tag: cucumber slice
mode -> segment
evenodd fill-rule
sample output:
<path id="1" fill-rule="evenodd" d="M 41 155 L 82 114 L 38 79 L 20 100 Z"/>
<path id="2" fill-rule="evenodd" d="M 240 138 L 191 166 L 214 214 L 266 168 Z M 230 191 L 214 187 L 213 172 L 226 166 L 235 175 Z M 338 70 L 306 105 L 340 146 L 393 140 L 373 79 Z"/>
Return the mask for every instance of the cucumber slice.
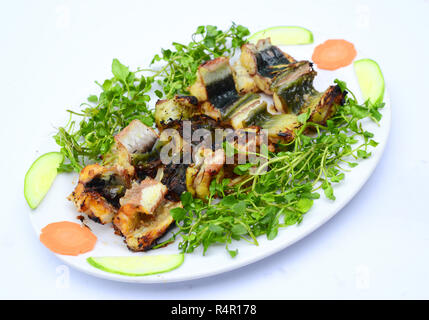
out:
<path id="1" fill-rule="evenodd" d="M 170 271 L 179 267 L 184 261 L 184 254 L 170 254 L 168 255 L 136 256 L 117 256 L 95 257 L 88 257 L 87 262 L 96 268 L 107 272 L 130 276 L 142 276 L 156 274 Z"/>
<path id="2" fill-rule="evenodd" d="M 256 43 L 258 40 L 270 37 L 272 45 L 291 45 L 308 44 L 313 43 L 313 36 L 312 32 L 307 29 L 301 27 L 295 26 L 280 26 L 278 27 L 273 27 L 257 32 L 248 38 L 249 42 Z"/>
<path id="3" fill-rule="evenodd" d="M 35 160 L 26 174 L 24 184 L 24 196 L 31 209 L 35 209 L 43 199 L 50 188 L 57 174 L 57 170 L 61 163 L 63 162 L 64 158 L 63 154 L 56 152 L 51 152 L 41 155 L 39 158 Z"/>
<path id="4" fill-rule="evenodd" d="M 355 71 L 362 94 L 365 100 L 369 99 L 371 103 L 377 103 L 383 101 L 384 93 L 385 88 L 383 75 L 379 66 L 374 60 L 368 59 L 362 59 L 354 62 L 354 67 Z"/>

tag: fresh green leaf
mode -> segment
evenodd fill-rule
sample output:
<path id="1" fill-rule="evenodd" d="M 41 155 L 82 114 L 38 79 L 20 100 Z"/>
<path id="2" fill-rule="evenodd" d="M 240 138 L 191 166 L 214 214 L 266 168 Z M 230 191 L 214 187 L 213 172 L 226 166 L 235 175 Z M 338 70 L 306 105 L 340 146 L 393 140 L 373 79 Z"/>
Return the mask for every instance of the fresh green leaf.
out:
<path id="1" fill-rule="evenodd" d="M 90 96 L 89 96 L 87 100 L 90 102 L 95 103 L 99 102 L 98 101 L 98 97 L 96 95 L 92 95 Z"/>
<path id="2" fill-rule="evenodd" d="M 247 233 L 247 229 L 241 224 L 237 224 L 232 227 L 231 232 L 235 235 L 243 235 Z"/>
<path id="3" fill-rule="evenodd" d="M 120 63 L 118 59 L 113 59 L 112 66 L 112 72 L 113 74 L 116 78 L 125 82 L 129 73 L 129 68 L 124 65 Z"/>
<path id="4" fill-rule="evenodd" d="M 297 210 L 301 212 L 301 213 L 305 213 L 308 212 L 313 205 L 313 199 L 303 198 L 299 200 L 296 205 Z"/>
<path id="5" fill-rule="evenodd" d="M 244 213 L 247 207 L 246 203 L 242 201 L 236 203 L 232 206 L 232 210 L 237 214 L 240 215 Z"/>
<path id="6" fill-rule="evenodd" d="M 182 208 L 175 208 L 171 210 L 170 211 L 170 212 L 174 220 L 178 221 L 182 221 L 185 218 L 186 214 L 186 210 L 185 210 Z"/>
<path id="7" fill-rule="evenodd" d="M 181 202 L 184 207 L 185 207 L 191 204 L 193 199 L 192 194 L 189 192 L 183 192 L 180 197 Z"/>

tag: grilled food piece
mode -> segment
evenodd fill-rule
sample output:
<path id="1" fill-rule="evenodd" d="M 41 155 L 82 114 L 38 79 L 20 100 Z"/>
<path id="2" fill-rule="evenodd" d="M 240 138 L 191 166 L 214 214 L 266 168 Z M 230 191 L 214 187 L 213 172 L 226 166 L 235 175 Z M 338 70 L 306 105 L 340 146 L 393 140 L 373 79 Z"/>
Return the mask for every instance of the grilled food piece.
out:
<path id="1" fill-rule="evenodd" d="M 148 152 L 158 137 L 154 130 L 146 126 L 138 120 L 133 120 L 131 123 L 115 136 L 115 143 L 111 151 L 104 160 L 104 166 L 96 164 L 90 165 L 86 167 L 81 171 L 78 184 L 73 192 L 69 197 L 75 204 L 79 212 L 85 212 L 92 219 L 103 224 L 111 222 L 113 217 L 116 213 L 120 206 L 119 200 L 125 193 L 126 189 L 131 187 L 131 181 L 135 176 L 135 169 L 132 163 L 132 156 L 137 153 Z"/>
<path id="2" fill-rule="evenodd" d="M 136 120 L 131 121 L 129 125 L 123 129 L 120 133 L 115 136 L 115 141 L 125 147 L 128 153 L 131 154 L 137 152 L 144 152 L 149 150 L 154 144 L 158 137 L 155 131 L 151 128 L 145 125 L 139 120 L 135 119 Z"/>
<path id="3" fill-rule="evenodd" d="M 171 209 L 182 206 L 180 202 L 163 201 L 156 209 L 153 214 L 146 214 L 140 211 L 138 206 L 130 204 L 121 207 L 118 212 L 113 221 L 114 228 L 119 234 L 125 237 L 125 242 L 130 250 L 135 251 L 146 251 L 153 247 L 158 239 L 163 235 L 173 223 L 174 221 L 170 213 Z"/>
<path id="4" fill-rule="evenodd" d="M 298 120 L 298 114 L 305 113 L 310 109 L 310 116 L 308 121 L 326 126 L 326 120 L 333 116 L 337 109 L 337 105 L 343 105 L 346 92 L 343 93 L 337 85 L 328 88 L 325 92 L 321 93 L 312 88 L 311 93 L 307 93 L 304 101 L 298 101 L 302 105 L 297 113 L 272 114 L 265 110 L 256 110 L 245 122 L 246 126 L 256 126 L 267 130 L 269 142 L 274 144 L 279 142 L 288 143 L 295 139 L 295 131 L 303 125 Z M 291 110 L 295 111 L 296 109 Z"/>
<path id="5" fill-rule="evenodd" d="M 295 139 L 295 131 L 302 125 L 298 120 L 296 115 L 290 114 L 281 114 L 279 115 L 273 115 L 266 121 L 262 124 L 262 128 L 268 130 L 268 138 L 271 143 L 278 143 L 280 142 L 287 143 Z"/>
<path id="6" fill-rule="evenodd" d="M 336 86 L 330 86 L 325 92 L 321 93 L 317 92 L 310 96 L 307 100 L 300 113 L 306 113 L 310 108 L 310 116 L 308 121 L 322 125 L 326 125 L 326 120 L 333 116 L 337 110 L 337 107 L 343 105 L 344 103 L 347 92 L 342 92 L 339 86 L 335 85 Z"/>
<path id="7" fill-rule="evenodd" d="M 197 152 L 195 162 L 188 167 L 186 173 L 186 183 L 187 189 L 192 195 L 202 199 L 204 199 L 210 194 L 209 187 L 213 178 L 222 173 L 222 169 L 225 162 L 225 153 L 223 149 L 218 149 L 214 151 L 208 148 L 201 147 Z"/>
<path id="8" fill-rule="evenodd" d="M 241 129 L 246 127 L 251 118 L 256 114 L 262 111 L 267 109 L 267 104 L 265 101 L 261 101 L 261 97 L 257 94 L 252 93 L 248 93 L 240 98 L 230 109 L 224 116 L 224 121 L 228 121 L 234 129 Z"/>
<path id="9" fill-rule="evenodd" d="M 166 199 L 173 201 L 180 201 L 180 196 L 183 192 L 187 190 L 186 185 L 186 172 L 189 165 L 190 164 L 182 163 L 177 164 L 171 163 L 164 167 L 163 172 L 163 176 L 161 182 L 168 187 L 168 192 L 166 195 Z"/>
<path id="10" fill-rule="evenodd" d="M 132 155 L 132 163 L 136 171 L 136 177 L 140 180 L 147 178 L 154 178 L 162 182 L 168 189 L 166 199 L 174 201 L 179 201 L 181 193 L 186 190 L 185 176 L 187 167 L 191 159 L 191 147 L 183 147 L 189 143 L 184 140 L 180 134 L 184 132 L 183 123 L 184 119 L 175 119 L 167 123 L 164 129 L 168 129 L 175 128 L 177 131 L 172 135 L 168 135 L 174 132 L 163 131 L 150 152 L 142 153 L 136 153 Z M 197 128 L 199 123 L 205 126 L 209 125 L 209 121 L 217 123 L 212 119 L 207 116 L 207 121 L 202 121 L 200 116 L 195 116 L 191 119 L 199 119 L 199 121 L 193 121 L 191 126 L 190 133 L 194 132 Z M 189 152 L 189 161 L 186 162 L 183 155 L 185 151 Z M 166 151 L 162 149 L 165 145 Z M 162 156 L 169 157 L 161 159 Z M 168 155 L 164 154 L 167 150 Z"/>
<path id="11" fill-rule="evenodd" d="M 126 191 L 124 196 L 120 199 L 120 203 L 121 207 L 127 206 L 132 206 L 140 212 L 147 214 L 153 214 L 156 209 L 159 205 L 164 199 L 164 197 L 167 192 L 167 187 L 160 182 L 151 178 L 147 178 L 139 183 L 133 182 L 132 187 Z"/>
<path id="12" fill-rule="evenodd" d="M 259 91 L 259 89 L 256 84 L 254 80 L 249 74 L 246 69 L 241 65 L 240 61 L 236 61 L 232 67 L 233 75 L 234 80 L 236 88 L 239 94 L 254 93 Z"/>
<path id="13" fill-rule="evenodd" d="M 272 94 L 270 87 L 272 82 L 272 78 L 275 76 L 276 72 L 288 64 L 296 62 L 296 60 L 287 54 L 281 51 L 277 46 L 273 46 L 269 38 L 259 40 L 256 45 L 248 43 L 243 45 L 241 48 L 241 53 L 240 60 L 241 64 L 253 78 L 258 88 L 267 94 Z"/>
<path id="14" fill-rule="evenodd" d="M 234 80 L 228 57 L 220 57 L 204 63 L 199 66 L 197 73 L 197 80 L 189 89 L 191 95 L 195 96 L 202 104 L 201 108 L 203 113 L 215 119 L 221 119 L 223 115 L 234 102 L 239 99 L 239 96 L 235 86 Z"/>
<path id="15" fill-rule="evenodd" d="M 177 130 L 180 136 L 186 141 L 183 142 L 184 146 L 190 140 L 192 148 L 200 145 L 204 140 L 206 136 L 197 136 L 195 133 L 200 129 L 205 129 L 210 135 L 210 140 L 212 143 L 211 148 L 214 149 L 222 148 L 222 143 L 221 139 L 216 140 L 216 129 L 231 129 L 231 127 L 228 123 L 219 121 L 212 118 L 204 114 L 194 116 L 187 122 L 180 120 L 174 121 L 169 123 L 168 128 L 171 128 Z M 217 145 L 216 142 L 220 142 Z"/>
<path id="16" fill-rule="evenodd" d="M 132 163 L 132 154 L 145 153 L 151 150 L 158 138 L 157 133 L 151 128 L 145 125 L 139 120 L 136 119 L 131 121 L 129 125 L 122 130 L 114 137 L 115 143 L 109 153 L 104 160 L 104 164 L 118 166 L 125 169 L 129 176 L 132 177 L 135 175 L 135 169 Z"/>
<path id="17" fill-rule="evenodd" d="M 158 170 L 162 165 L 160 154 L 162 149 L 167 143 L 167 141 L 163 141 L 161 138 L 156 141 L 151 150 L 146 152 L 138 153 L 131 154 L 131 163 L 135 170 L 135 176 L 138 180 L 142 180 L 148 177 L 153 178 L 157 175 Z"/>
<path id="18" fill-rule="evenodd" d="M 243 153 L 249 152 L 254 153 L 259 153 L 260 149 L 258 148 L 263 144 L 267 142 L 264 139 L 263 134 L 260 127 L 255 126 L 251 126 L 243 129 L 236 130 L 235 135 L 234 148 Z M 268 144 L 268 151 L 275 151 L 272 145 Z"/>
<path id="19" fill-rule="evenodd" d="M 73 201 L 79 212 L 87 213 L 88 217 L 97 222 L 104 224 L 111 222 L 113 217 L 116 213 L 120 206 L 119 200 L 125 193 L 126 189 L 130 187 L 130 182 L 128 174 L 117 167 L 104 167 L 98 164 L 92 164 L 83 168 L 79 176 L 79 181 L 77 186 L 68 199 Z"/>
<path id="20" fill-rule="evenodd" d="M 299 128 L 301 124 L 298 120 L 297 115 L 293 114 L 277 114 L 275 115 L 271 114 L 266 110 L 265 110 L 254 115 L 249 121 L 249 125 L 259 127 L 268 131 L 267 132 L 269 142 L 275 144 L 280 142 L 287 143 L 291 141 L 295 138 L 295 130 Z"/>
<path id="21" fill-rule="evenodd" d="M 196 76 L 196 80 L 193 85 L 191 85 L 188 89 L 189 93 L 190 91 L 191 96 L 195 96 L 199 102 L 203 102 L 208 100 L 207 92 L 204 81 L 201 75 L 200 70 L 198 70 Z"/>
<path id="22" fill-rule="evenodd" d="M 171 203 L 166 203 L 164 198 L 167 192 L 167 187 L 157 180 L 147 178 L 139 183 L 134 182 L 131 188 L 127 190 L 124 196 L 120 201 L 121 206 L 117 214 L 113 220 L 114 227 L 117 232 L 124 236 L 129 249 L 135 251 L 144 251 L 150 248 L 159 237 L 162 236 L 173 221 L 168 209 L 171 207 Z"/>
<path id="23" fill-rule="evenodd" d="M 301 61 L 300 62 L 289 64 L 279 73 L 276 76 L 273 80 L 271 87 L 271 91 L 273 92 L 273 99 L 276 110 L 282 113 L 293 113 L 297 114 L 300 113 L 301 109 L 310 96 L 318 92 L 313 88 L 313 80 L 317 73 L 313 70 L 311 61 Z"/>
<path id="24" fill-rule="evenodd" d="M 283 113 L 289 113 L 298 114 L 307 112 L 310 108 L 310 114 L 309 121 L 323 125 L 326 125 L 326 120 L 335 114 L 338 105 L 343 105 L 346 93 L 341 91 L 338 85 L 329 87 L 325 92 L 318 92 L 313 86 L 313 82 L 314 78 L 317 73 L 313 70 L 312 65 L 308 60 L 287 65 L 284 70 L 277 74 L 271 86 L 271 90 L 274 92 L 273 97 L 276 110 Z"/>
<path id="25" fill-rule="evenodd" d="M 158 100 L 155 107 L 155 121 L 158 129 L 162 130 L 169 123 L 175 120 L 186 120 L 199 113 L 198 103 L 198 99 L 193 96 L 180 96 L 176 95 L 173 99 L 165 100 Z"/>

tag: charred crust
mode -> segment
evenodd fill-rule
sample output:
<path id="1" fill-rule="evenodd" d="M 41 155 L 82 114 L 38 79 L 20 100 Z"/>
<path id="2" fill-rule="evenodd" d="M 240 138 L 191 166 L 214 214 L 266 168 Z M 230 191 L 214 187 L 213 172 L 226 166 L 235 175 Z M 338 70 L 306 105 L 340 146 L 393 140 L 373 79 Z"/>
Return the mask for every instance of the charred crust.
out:
<path id="1" fill-rule="evenodd" d="M 139 164 L 135 165 L 136 174 L 137 180 L 141 181 L 145 179 L 146 177 L 155 178 L 158 169 L 162 164 L 162 163 L 161 159 L 157 159 L 152 161 L 151 161 L 142 165 Z"/>
<path id="2" fill-rule="evenodd" d="M 192 105 L 197 106 L 198 104 L 198 99 L 194 96 L 190 96 L 178 95 L 177 97 L 176 95 L 176 100 L 186 102 Z"/>
<path id="3" fill-rule="evenodd" d="M 116 226 L 116 223 L 111 224 L 113 225 L 114 232 L 115 234 L 123 237 L 124 236 L 120 229 Z M 120 219 L 117 215 L 115 218 L 116 221 L 113 221 L 115 222 L 117 221 L 118 223 Z"/>
<path id="4" fill-rule="evenodd" d="M 167 200 L 176 201 L 180 201 L 180 196 L 183 192 L 187 190 L 186 183 L 186 171 L 189 165 L 185 164 L 175 164 L 171 163 L 171 164 L 165 166 L 164 170 L 164 174 L 163 178 L 161 182 L 162 183 L 167 186 L 168 190 L 166 197 Z"/>
<path id="5" fill-rule="evenodd" d="M 346 91 L 342 92 L 340 87 L 337 85 L 333 86 L 330 86 L 320 100 L 314 112 L 312 113 L 317 113 L 322 114 L 322 110 L 326 108 L 328 110 L 320 123 L 322 125 L 326 125 L 326 121 L 336 112 L 336 106 L 344 104 L 347 93 Z"/>
<path id="6" fill-rule="evenodd" d="M 99 217 L 97 217 L 91 213 L 89 213 L 87 214 L 90 219 L 97 223 L 104 224 Z"/>
<path id="7" fill-rule="evenodd" d="M 123 191 L 118 193 L 113 193 L 109 192 L 107 188 L 113 186 L 119 186 L 115 180 L 116 180 L 114 175 L 111 175 L 108 180 L 103 179 L 101 175 L 98 175 L 89 181 L 83 184 L 86 192 L 91 195 L 93 199 L 98 201 L 100 200 L 105 201 L 117 209 L 120 207 L 119 200 L 125 193 L 125 185 L 121 185 Z"/>
<path id="8" fill-rule="evenodd" d="M 255 54 L 257 65 L 257 69 L 258 73 L 262 76 L 271 78 L 274 76 L 273 71 L 273 66 L 279 65 L 288 64 L 295 62 L 294 60 L 290 60 L 277 46 L 271 46 L 267 48 L 260 51 Z"/>
<path id="9" fill-rule="evenodd" d="M 154 104 L 156 105 L 164 103 L 168 101 L 167 99 L 158 99 L 156 103 Z"/>
<path id="10" fill-rule="evenodd" d="M 202 67 L 208 68 L 212 67 L 212 66 L 224 61 L 225 60 L 229 58 L 223 57 L 219 57 L 217 58 L 203 62 L 199 67 L 200 68 L 204 68 Z"/>
<path id="11" fill-rule="evenodd" d="M 277 136 L 284 138 L 291 138 L 294 136 L 289 132 L 280 132 L 276 134 L 279 135 Z"/>
<path id="12" fill-rule="evenodd" d="M 168 231 L 174 227 L 174 221 L 172 221 L 169 225 L 164 228 L 161 229 L 156 232 L 145 235 L 140 238 L 139 239 L 138 248 L 134 248 L 127 245 L 128 249 L 134 252 L 142 252 L 147 251 L 151 249 L 155 246 L 156 246 L 159 241 Z"/>

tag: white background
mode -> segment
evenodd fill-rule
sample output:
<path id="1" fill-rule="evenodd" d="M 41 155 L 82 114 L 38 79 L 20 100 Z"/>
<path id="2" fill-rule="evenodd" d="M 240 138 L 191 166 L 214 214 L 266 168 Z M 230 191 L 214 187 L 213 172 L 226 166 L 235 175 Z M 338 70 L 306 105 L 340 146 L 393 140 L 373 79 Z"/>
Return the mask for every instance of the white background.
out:
<path id="1" fill-rule="evenodd" d="M 0 159 L 2 176 L 1 190 L 0 275 L 0 298 L 81 299 L 294 299 L 300 298 L 323 299 L 393 299 L 429 298 L 429 212 L 427 202 L 429 195 L 428 109 L 429 1 L 270 1 L 163 1 L 0 1 L 0 73 L 2 150 Z M 214 24 L 224 28 L 232 21 L 252 27 L 251 31 L 277 25 L 301 25 L 316 33 L 320 33 L 349 40 L 381 65 L 391 97 L 392 113 L 391 133 L 383 156 L 373 175 L 359 193 L 341 212 L 315 232 L 288 248 L 264 260 L 225 274 L 188 282 L 157 285 L 119 283 L 95 278 L 71 269 L 68 273 L 68 282 L 63 280 L 67 270 L 55 256 L 39 243 L 28 218 L 31 213 L 23 197 L 23 183 L 25 172 L 40 152 L 38 147 L 50 140 L 56 126 L 63 125 L 67 120 L 65 108 L 77 109 L 89 94 L 98 92 L 94 81 L 110 77 L 110 64 L 114 57 L 133 68 L 146 65 L 160 47 L 168 47 L 171 41 L 186 42 L 198 24 Z"/>

